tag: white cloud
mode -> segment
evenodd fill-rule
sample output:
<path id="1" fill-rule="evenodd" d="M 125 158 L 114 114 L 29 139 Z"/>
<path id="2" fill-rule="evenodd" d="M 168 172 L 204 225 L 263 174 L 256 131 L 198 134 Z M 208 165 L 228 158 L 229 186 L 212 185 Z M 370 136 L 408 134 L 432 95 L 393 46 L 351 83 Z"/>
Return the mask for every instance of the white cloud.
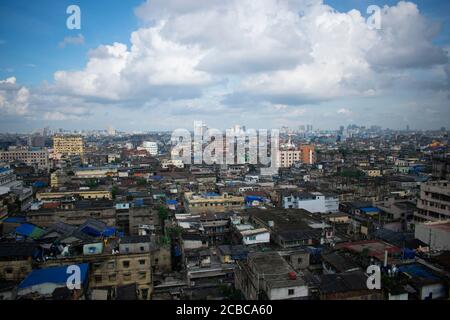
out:
<path id="1" fill-rule="evenodd" d="M 16 86 L 16 77 L 11 77 L 4 80 L 0 80 L 0 109 L 2 113 L 6 113 L 8 115 L 18 115 L 22 116 L 27 114 L 29 105 L 29 98 L 30 94 L 28 89 L 24 87 Z"/>
<path id="2" fill-rule="evenodd" d="M 3 80 L 0 80 L 0 84 L 15 84 L 16 82 L 16 78 L 14 77 L 10 77 Z"/>
<path id="3" fill-rule="evenodd" d="M 60 70 L 54 73 L 54 82 L 30 97 L 33 103 L 32 114 L 38 107 L 46 110 L 39 113 L 49 120 L 62 120 L 88 117 L 94 109 L 103 106 L 151 108 L 178 116 L 185 114 L 215 115 L 226 112 L 234 117 L 242 116 L 245 110 L 260 118 L 269 113 L 268 119 L 282 113 L 288 121 L 309 115 L 304 106 L 315 107 L 334 101 L 341 105 L 343 99 L 375 99 L 391 95 L 395 96 L 401 91 L 445 91 L 448 96 L 450 73 L 447 63 L 447 52 L 432 42 L 439 33 L 439 26 L 422 16 L 415 3 L 401 2 L 394 6 L 382 8 L 382 30 L 371 30 L 359 11 L 339 12 L 319 0 L 232 0 L 228 1 L 210 0 L 148 0 L 134 10 L 140 21 L 140 28 L 131 33 L 129 46 L 118 42 L 102 45 L 89 52 L 87 65 L 79 70 Z M 357 107 L 346 103 L 351 109 L 344 108 L 329 110 L 330 117 L 337 114 L 357 116 Z M 66 38 L 60 45 L 85 43 L 81 34 L 73 38 Z M 61 105 L 69 105 L 73 110 L 80 108 L 79 114 L 61 109 Z M 55 108 L 54 114 L 49 108 Z"/>

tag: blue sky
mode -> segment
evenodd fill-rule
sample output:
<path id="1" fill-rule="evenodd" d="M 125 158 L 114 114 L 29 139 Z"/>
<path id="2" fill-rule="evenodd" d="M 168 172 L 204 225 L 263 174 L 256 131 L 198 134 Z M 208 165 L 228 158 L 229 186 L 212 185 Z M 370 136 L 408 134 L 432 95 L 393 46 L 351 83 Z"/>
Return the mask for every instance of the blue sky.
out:
<path id="1" fill-rule="evenodd" d="M 294 126 L 311 122 L 317 127 L 330 128 L 352 122 L 403 127 L 407 124 L 416 128 L 450 126 L 448 111 L 449 82 L 448 49 L 450 45 L 450 2 L 443 0 L 415 0 L 419 13 L 410 5 L 391 0 L 332 0 L 324 2 L 341 14 L 356 8 L 365 18 L 368 5 L 390 6 L 387 28 L 378 34 L 364 29 L 354 16 L 329 13 L 320 0 L 262 1 L 260 7 L 245 1 L 191 0 L 127 0 L 72 1 L 60 0 L 1 0 L 0 6 L 0 110 L 5 116 L 0 121 L 1 131 L 20 131 L 47 126 L 85 129 L 112 126 L 124 130 L 172 129 L 194 120 L 204 120 L 214 126 L 230 126 L 235 122 L 273 127 L 284 125 Z M 66 9 L 71 3 L 81 7 L 81 30 L 67 30 L 66 25 Z M 367 44 L 355 42 L 358 36 L 346 35 L 349 29 L 377 42 L 373 50 L 366 50 Z M 305 9 L 304 2 L 313 2 L 316 9 L 307 12 L 308 19 L 300 22 L 291 14 Z M 325 16 L 334 27 L 331 31 L 308 29 Z M 61 45 L 65 38 L 83 37 L 83 42 Z M 337 49 L 335 56 L 328 57 L 325 49 L 317 54 L 315 48 Z M 428 23 L 440 23 L 440 29 L 428 33 Z M 327 73 L 331 74 L 322 79 L 313 77 Z M 423 110 L 431 116 L 424 121 Z M 349 48 L 340 48 L 339 43 L 346 43 Z M 272 17 L 273 11 L 280 12 L 279 17 Z M 329 66 L 323 67 L 324 62 L 331 61 Z M 255 41 L 252 49 L 248 41 Z M 217 18 L 218 11 L 225 13 Z M 108 72 L 117 67 L 117 72 Z M 136 38 L 131 40 L 134 31 Z"/>

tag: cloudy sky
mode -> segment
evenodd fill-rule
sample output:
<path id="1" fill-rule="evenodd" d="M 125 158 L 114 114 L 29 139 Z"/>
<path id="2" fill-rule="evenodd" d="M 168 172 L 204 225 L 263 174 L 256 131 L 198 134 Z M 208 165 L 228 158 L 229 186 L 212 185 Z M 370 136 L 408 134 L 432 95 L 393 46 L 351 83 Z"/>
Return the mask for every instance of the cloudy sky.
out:
<path id="1" fill-rule="evenodd" d="M 296 127 L 303 124 L 312 124 L 317 128 L 334 128 L 352 123 L 397 128 L 411 127 L 420 129 L 450 127 L 450 2 L 446 0 L 417 0 L 410 2 L 367 0 L 140 0 L 77 1 L 55 0 L 1 0 L 0 8 L 0 131 L 26 132 L 46 126 L 70 129 L 104 129 L 109 126 L 128 131 L 185 128 L 192 129 L 194 119 L 222 129 L 235 124 L 243 124 L 253 128 Z M 81 30 L 69 30 L 66 26 L 67 6 L 77 4 L 81 10 Z M 371 4 L 381 7 L 380 30 L 370 26 L 367 9 Z"/>

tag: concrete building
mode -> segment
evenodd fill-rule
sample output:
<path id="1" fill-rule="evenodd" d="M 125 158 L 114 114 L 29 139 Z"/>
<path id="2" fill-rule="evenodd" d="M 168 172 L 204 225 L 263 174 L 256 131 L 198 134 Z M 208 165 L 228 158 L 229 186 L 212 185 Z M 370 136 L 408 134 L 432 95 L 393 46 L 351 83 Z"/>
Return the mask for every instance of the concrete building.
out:
<path id="1" fill-rule="evenodd" d="M 450 250 L 450 220 L 445 221 L 429 222 L 415 224 L 415 238 L 420 240 L 425 243 L 429 246 L 431 250 Z"/>
<path id="2" fill-rule="evenodd" d="M 83 155 L 84 151 L 84 141 L 82 136 L 76 135 L 58 135 L 53 137 L 53 143 L 54 153 L 58 154 L 75 155 Z"/>
<path id="3" fill-rule="evenodd" d="M 7 151 L 0 151 L 0 162 L 11 163 L 18 161 L 18 162 L 22 162 L 30 166 L 37 167 L 38 169 L 49 170 L 49 154 L 46 148 L 41 149 L 39 148 L 11 148 Z"/>
<path id="4" fill-rule="evenodd" d="M 442 180 L 440 181 L 431 181 L 421 184 L 420 191 L 420 198 L 417 202 L 417 210 L 414 214 L 414 220 L 418 222 L 433 221 L 446 220 L 450 219 L 450 183 L 446 180 Z"/>
<path id="5" fill-rule="evenodd" d="M 308 287 L 304 281 L 297 277 L 297 273 L 281 255 L 277 252 L 256 252 L 248 254 L 247 260 L 243 261 L 237 261 L 238 266 L 235 270 L 235 287 L 243 293 L 246 300 L 259 300 L 263 299 L 272 300 L 305 299 L 308 295 Z"/>
<path id="6" fill-rule="evenodd" d="M 289 190 L 282 193 L 282 207 L 286 209 L 304 209 L 310 212 L 329 213 L 339 212 L 339 197 L 331 194 L 326 194 L 318 192 L 313 192 L 309 193 L 292 191 Z"/>
<path id="7" fill-rule="evenodd" d="M 167 169 L 172 166 L 178 168 L 184 168 L 184 164 L 182 160 L 178 159 L 163 159 L 161 162 L 161 166 L 163 169 Z"/>
<path id="8" fill-rule="evenodd" d="M 302 155 L 300 150 L 279 150 L 280 167 L 284 168 L 288 168 L 292 166 L 296 163 L 300 163 Z"/>
<path id="9" fill-rule="evenodd" d="M 156 142 L 146 141 L 144 141 L 141 147 L 136 148 L 139 150 L 143 150 L 147 151 L 150 155 L 154 156 L 158 155 L 158 146 Z"/>
<path id="10" fill-rule="evenodd" d="M 315 146 L 311 144 L 309 145 L 301 145 L 299 149 L 300 149 L 301 153 L 301 161 L 303 164 L 307 164 L 311 165 L 315 163 L 316 162 L 315 147 Z"/>
<path id="11" fill-rule="evenodd" d="M 236 196 L 229 194 L 219 194 L 211 192 L 206 192 L 201 194 L 197 194 L 190 192 L 185 193 L 185 207 L 187 211 L 192 213 L 205 212 L 222 212 L 232 210 L 238 210 L 243 208 L 244 204 L 244 197 L 240 196 Z"/>

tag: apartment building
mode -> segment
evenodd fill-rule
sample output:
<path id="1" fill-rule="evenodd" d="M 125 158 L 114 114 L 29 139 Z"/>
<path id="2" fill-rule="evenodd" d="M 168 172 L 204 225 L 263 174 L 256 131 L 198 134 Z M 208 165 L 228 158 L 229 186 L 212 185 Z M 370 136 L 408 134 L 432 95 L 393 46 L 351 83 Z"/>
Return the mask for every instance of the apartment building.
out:
<path id="1" fill-rule="evenodd" d="M 336 195 L 317 192 L 310 192 L 312 193 L 305 192 L 291 191 L 290 190 L 282 192 L 282 207 L 286 209 L 302 209 L 306 210 L 310 212 L 329 213 L 334 213 L 339 211 L 339 199 Z"/>
<path id="2" fill-rule="evenodd" d="M 289 148 L 285 150 L 279 150 L 280 167 L 287 168 L 292 167 L 296 163 L 300 163 L 310 165 L 314 164 L 316 162 L 315 149 L 315 145 L 302 145 L 297 149 L 293 148 Z"/>
<path id="3" fill-rule="evenodd" d="M 308 145 L 301 145 L 299 149 L 300 149 L 301 153 L 301 161 L 302 163 L 311 165 L 315 163 L 316 162 L 315 147 L 314 145 L 310 144 Z"/>
<path id="4" fill-rule="evenodd" d="M 283 168 L 288 168 L 292 166 L 296 163 L 301 161 L 302 155 L 300 150 L 281 150 L 279 152 L 280 166 Z"/>
<path id="5" fill-rule="evenodd" d="M 53 144 L 54 152 L 57 154 L 78 155 L 82 155 L 84 152 L 84 141 L 82 136 L 76 135 L 58 135 L 53 137 Z"/>
<path id="6" fill-rule="evenodd" d="M 47 149 L 33 148 L 11 148 L 6 151 L 0 151 L 0 162 L 11 163 L 18 161 L 18 162 L 22 162 L 29 166 L 37 167 L 38 169 L 49 170 L 49 154 Z"/>
<path id="7" fill-rule="evenodd" d="M 450 182 L 446 180 L 441 180 L 439 181 L 431 181 L 421 184 L 420 191 L 420 198 L 417 202 L 417 210 L 414 214 L 414 220 L 417 222 L 433 221 L 446 220 L 450 219 Z"/>
<path id="8" fill-rule="evenodd" d="M 225 193 L 223 194 L 219 194 L 212 192 L 207 192 L 199 194 L 189 192 L 185 194 L 185 207 L 187 211 L 191 213 L 210 212 L 222 212 L 232 210 L 238 210 L 243 208 L 244 204 L 244 196 L 237 196 Z"/>
<path id="9" fill-rule="evenodd" d="M 309 292 L 308 287 L 304 280 L 300 279 L 293 267 L 282 258 L 278 252 L 255 252 L 248 254 L 247 260 L 237 262 L 238 267 L 235 270 L 235 287 L 241 291 L 247 300 L 276 300 L 299 299 L 304 299 L 308 297 Z"/>

